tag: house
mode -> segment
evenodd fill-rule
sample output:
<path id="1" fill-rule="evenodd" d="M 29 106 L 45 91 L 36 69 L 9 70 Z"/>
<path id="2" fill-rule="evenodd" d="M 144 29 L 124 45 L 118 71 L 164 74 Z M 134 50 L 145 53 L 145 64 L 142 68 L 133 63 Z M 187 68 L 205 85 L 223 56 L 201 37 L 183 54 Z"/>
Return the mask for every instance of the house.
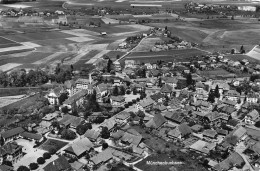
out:
<path id="1" fill-rule="evenodd" d="M 25 132 L 25 130 L 21 127 L 16 127 L 18 128 L 11 129 L 6 131 L 1 134 L 1 137 L 3 137 L 5 143 L 7 143 L 14 140 L 15 139 L 19 137 L 21 133 Z"/>
<path id="2" fill-rule="evenodd" d="M 46 115 L 42 118 L 42 120 L 39 125 L 40 127 L 49 129 L 52 123 L 52 122 L 56 121 L 59 115 L 57 112 L 53 112 L 55 113 L 51 113 Z"/>
<path id="3" fill-rule="evenodd" d="M 237 102 L 238 100 L 239 98 L 240 100 L 240 93 L 239 93 L 235 90 L 228 90 L 228 91 L 224 93 L 224 97 L 225 97 L 229 100 Z"/>
<path id="4" fill-rule="evenodd" d="M 206 121 L 211 124 L 210 125 L 214 126 L 212 125 L 217 126 L 221 126 L 221 123 L 227 123 L 228 119 L 229 121 L 230 115 L 224 113 L 220 113 L 216 111 L 213 112 L 210 112 L 205 115 L 204 118 L 205 116 L 205 121 Z"/>
<path id="5" fill-rule="evenodd" d="M 223 99 L 222 103 L 232 107 L 236 106 L 237 102 L 236 101 L 232 101 L 225 98 L 226 99 Z"/>
<path id="6" fill-rule="evenodd" d="M 202 132 L 204 133 L 202 133 L 204 138 L 211 139 L 216 139 L 217 135 L 217 132 L 215 130 L 209 129 L 207 129 Z"/>
<path id="7" fill-rule="evenodd" d="M 19 135 L 25 139 L 33 140 L 38 143 L 42 142 L 44 139 L 42 135 L 28 132 L 24 132 Z"/>
<path id="8" fill-rule="evenodd" d="M 156 114 L 153 118 L 146 123 L 145 124 L 146 127 L 158 129 L 160 127 L 166 122 L 165 118 L 160 114 Z"/>
<path id="9" fill-rule="evenodd" d="M 88 138 L 90 141 L 95 142 L 96 142 L 99 136 L 100 136 L 101 130 L 99 129 L 95 130 L 97 129 L 89 129 L 85 132 L 84 136 Z"/>
<path id="10" fill-rule="evenodd" d="M 111 160 L 113 159 L 113 157 L 112 150 L 109 148 L 108 148 L 103 151 L 94 156 L 89 159 L 93 164 L 94 165 L 99 166 L 104 163 L 106 163 Z"/>
<path id="11" fill-rule="evenodd" d="M 194 125 L 191 127 L 191 129 L 192 131 L 196 133 L 200 132 L 203 128 L 203 126 L 198 124 Z"/>
<path id="12" fill-rule="evenodd" d="M 91 84 L 92 86 L 96 84 L 96 83 L 92 81 L 92 77 L 90 73 L 89 78 L 89 79 L 82 78 L 78 78 L 75 82 L 75 87 L 76 91 L 84 89 L 88 89 Z"/>
<path id="13" fill-rule="evenodd" d="M 154 101 L 150 98 L 146 98 L 140 101 L 140 102 L 135 105 L 135 107 L 139 110 L 143 111 L 148 110 L 150 110 L 153 105 L 155 102 L 156 101 Z"/>
<path id="14" fill-rule="evenodd" d="M 201 154 L 207 155 L 211 152 L 209 151 L 213 151 L 215 149 L 216 145 L 216 143 L 211 143 L 201 140 L 199 140 L 197 141 L 191 145 L 190 145 L 189 149 L 193 151 L 197 152 Z"/>
<path id="15" fill-rule="evenodd" d="M 120 141 L 121 143 L 129 146 L 138 146 L 140 143 L 142 139 L 142 135 L 135 130 L 134 129 L 131 129 L 127 130 L 121 138 Z"/>
<path id="16" fill-rule="evenodd" d="M 59 98 L 62 93 L 65 93 L 65 91 L 63 87 L 57 87 L 55 88 L 50 90 L 48 94 L 46 95 L 48 100 L 51 105 L 58 105 L 59 103 Z"/>
<path id="17" fill-rule="evenodd" d="M 13 164 L 17 162 L 23 155 L 22 149 L 23 147 L 19 145 L 15 142 L 8 142 L 8 143 L 4 145 L 1 147 L 0 148 L 0 161 L 1 165 L 4 161 L 8 161 L 12 163 Z"/>
<path id="18" fill-rule="evenodd" d="M 155 93 L 150 96 L 150 98 L 156 102 L 158 102 L 162 103 L 165 99 L 165 95 L 159 92 L 157 93 Z"/>
<path id="19" fill-rule="evenodd" d="M 67 106 L 68 109 L 70 109 L 74 107 L 78 107 L 83 105 L 85 97 L 88 95 L 88 90 L 84 89 L 80 90 L 74 94 L 64 101 L 63 105 L 66 106 Z"/>
<path id="20" fill-rule="evenodd" d="M 164 83 L 170 85 L 173 89 L 177 87 L 177 85 L 178 79 L 174 77 L 163 77 L 162 79 L 162 83 Z"/>
<path id="21" fill-rule="evenodd" d="M 251 103 L 257 103 L 258 101 L 259 95 L 256 93 L 251 93 L 253 92 L 249 93 L 246 95 L 246 102 Z"/>
<path id="22" fill-rule="evenodd" d="M 64 156 L 59 156 L 57 159 L 52 162 L 51 162 L 44 167 L 43 170 L 46 171 L 71 171 L 71 166 L 67 160 Z"/>
<path id="23" fill-rule="evenodd" d="M 3 171 L 13 171 L 14 170 L 13 167 L 3 164 L 1 165 L 0 166 L 0 170 Z"/>
<path id="24" fill-rule="evenodd" d="M 73 80 L 68 80 L 64 82 L 64 86 L 66 90 L 69 94 L 69 96 L 73 96 L 71 95 L 75 94 L 76 90 L 75 89 L 75 81 Z"/>
<path id="25" fill-rule="evenodd" d="M 184 117 L 180 112 L 174 111 L 176 112 L 171 112 L 167 111 L 167 113 L 166 111 L 164 117 L 168 120 L 179 124 L 182 123 L 182 122 L 184 118 Z"/>
<path id="26" fill-rule="evenodd" d="M 258 111 L 254 109 L 254 110 L 247 114 L 244 119 L 245 123 L 248 124 L 254 125 L 256 122 L 257 121 L 259 120 L 259 115 Z"/>
<path id="27" fill-rule="evenodd" d="M 119 113 L 115 116 L 115 121 L 120 124 L 127 123 L 127 121 L 130 117 L 130 113 L 125 111 L 123 111 Z"/>
<path id="28" fill-rule="evenodd" d="M 170 97 L 173 91 L 172 85 L 171 87 L 169 84 L 164 84 L 160 90 L 161 93 L 169 97 Z"/>
<path id="29" fill-rule="evenodd" d="M 220 108 L 220 112 L 230 115 L 237 110 L 233 107 L 231 106 L 224 106 L 221 110 Z"/>
<path id="30" fill-rule="evenodd" d="M 74 144 L 69 145 L 69 147 L 64 150 L 66 156 L 70 157 L 71 158 L 75 158 L 79 159 L 84 156 L 85 156 L 87 152 L 88 153 L 93 149 L 94 145 L 88 138 L 84 137 L 84 138 L 78 140 L 73 143 Z"/>
<path id="31" fill-rule="evenodd" d="M 162 112 L 166 111 L 167 107 L 161 103 L 156 103 L 158 104 L 153 105 L 153 109 L 156 111 Z"/>
<path id="32" fill-rule="evenodd" d="M 152 70 L 153 69 L 153 65 L 150 63 L 146 63 L 144 64 L 147 70 Z"/>
<path id="33" fill-rule="evenodd" d="M 106 119 L 100 124 L 101 129 L 103 127 L 107 127 L 109 131 L 112 131 L 113 129 L 117 124 L 115 117 L 110 117 L 112 118 Z"/>
<path id="34" fill-rule="evenodd" d="M 125 97 L 123 96 L 111 96 L 110 98 L 110 102 L 113 107 L 123 107 L 125 103 Z"/>
<path id="35" fill-rule="evenodd" d="M 228 131 L 223 129 L 216 129 L 216 133 L 217 131 L 218 135 L 227 136 L 228 135 Z"/>
<path id="36" fill-rule="evenodd" d="M 96 98 L 98 102 L 104 102 L 102 101 L 103 97 L 107 96 L 109 94 L 109 90 L 112 88 L 112 84 L 106 83 L 108 84 L 102 83 L 98 85 L 97 85 L 95 89 L 96 91 Z"/>
<path id="37" fill-rule="evenodd" d="M 235 142 L 231 145 L 237 145 L 235 143 L 239 142 L 244 139 L 247 135 L 247 130 L 243 127 L 241 126 L 232 133 L 231 134 L 232 136 L 236 137 L 236 142 Z M 225 138 L 228 138 L 230 134 L 229 135 Z"/>
<path id="38" fill-rule="evenodd" d="M 213 170 L 218 171 L 229 170 L 234 167 L 241 168 L 244 166 L 245 162 L 243 158 L 239 153 L 235 152 L 233 153 L 227 158 L 213 167 Z"/>
<path id="39" fill-rule="evenodd" d="M 175 128 L 176 129 L 171 130 L 167 133 L 168 137 L 174 139 L 182 139 L 188 137 L 192 132 L 189 126 L 185 124 L 180 124 L 180 125 Z"/>
<path id="40" fill-rule="evenodd" d="M 239 121 L 240 120 L 234 119 L 230 119 L 227 123 L 226 125 L 232 129 L 233 129 L 238 125 Z"/>
<path id="41" fill-rule="evenodd" d="M 68 127 L 76 129 L 76 127 L 84 122 L 84 119 L 80 117 L 74 116 L 72 115 L 67 114 L 63 115 L 63 117 L 59 122 L 61 126 L 68 128 Z"/>
<path id="42" fill-rule="evenodd" d="M 125 60 L 125 68 L 135 68 L 135 60 Z"/>

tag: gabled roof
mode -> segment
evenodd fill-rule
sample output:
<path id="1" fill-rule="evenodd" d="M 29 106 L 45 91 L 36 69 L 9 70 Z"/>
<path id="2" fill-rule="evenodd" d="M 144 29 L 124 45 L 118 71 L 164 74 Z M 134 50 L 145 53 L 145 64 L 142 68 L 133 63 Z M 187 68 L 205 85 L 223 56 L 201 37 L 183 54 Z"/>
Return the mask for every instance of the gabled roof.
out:
<path id="1" fill-rule="evenodd" d="M 161 79 L 165 81 L 165 83 L 176 84 L 177 84 L 178 80 L 177 78 L 173 77 L 164 77 Z"/>
<path id="2" fill-rule="evenodd" d="M 42 139 L 42 135 L 28 132 L 24 132 L 20 134 L 21 136 L 27 138 L 31 139 L 38 140 Z"/>
<path id="3" fill-rule="evenodd" d="M 117 119 L 124 120 L 130 117 L 130 113 L 125 111 L 123 111 L 119 113 L 114 117 Z"/>
<path id="4" fill-rule="evenodd" d="M 187 124 L 183 123 L 184 124 L 180 124 L 178 127 L 179 131 L 181 132 L 182 136 L 184 136 L 188 135 L 192 133 L 191 129 Z"/>
<path id="5" fill-rule="evenodd" d="M 79 100 L 81 98 L 87 95 L 88 94 L 88 90 L 84 89 L 83 89 L 79 91 L 74 94 L 67 99 L 65 100 L 63 104 L 70 105 L 71 105 L 75 102 Z"/>
<path id="6" fill-rule="evenodd" d="M 190 146 L 190 150 L 191 149 L 207 154 L 216 147 L 216 143 L 209 143 L 205 141 L 199 140 L 197 141 Z"/>
<path id="7" fill-rule="evenodd" d="M 1 165 L 0 166 L 0 171 L 13 171 L 14 170 L 13 167 L 3 164 Z"/>
<path id="8" fill-rule="evenodd" d="M 91 140 L 95 140 L 99 137 L 100 133 L 100 130 L 90 129 L 88 129 L 84 135 L 86 137 L 90 139 Z"/>
<path id="9" fill-rule="evenodd" d="M 213 169 L 219 171 L 228 170 L 232 168 L 234 166 L 242 166 L 243 162 L 244 164 L 244 159 L 236 152 L 233 153 L 226 159 L 214 166 Z"/>
<path id="10" fill-rule="evenodd" d="M 163 125 L 166 121 L 164 117 L 160 114 L 156 114 L 152 119 L 145 124 L 147 128 L 148 127 L 152 127 L 157 129 L 158 128 Z"/>
<path id="11" fill-rule="evenodd" d="M 4 156 L 6 154 L 11 154 L 11 155 L 17 152 L 17 150 L 23 149 L 21 148 L 23 147 L 19 145 L 15 142 L 10 142 L 6 144 L 1 147 L 0 148 L 0 156 Z"/>
<path id="12" fill-rule="evenodd" d="M 213 138 L 217 135 L 217 132 L 214 130 L 208 129 L 203 131 L 203 136 L 205 136 Z"/>
<path id="13" fill-rule="evenodd" d="M 125 132 L 125 133 L 121 139 L 121 141 L 128 142 L 130 144 L 136 145 L 136 146 L 141 142 L 142 138 L 142 136 L 141 135 L 137 135 L 129 133 L 130 132 Z"/>
<path id="14" fill-rule="evenodd" d="M 97 164 L 96 165 L 101 163 L 104 162 L 105 162 L 113 158 L 113 154 L 112 156 L 113 150 L 110 148 L 108 148 L 103 151 L 99 153 L 91 158 L 89 159 L 95 163 L 93 164 Z"/>
<path id="15" fill-rule="evenodd" d="M 235 136 L 239 139 L 241 139 L 243 135 L 244 136 L 246 134 L 247 130 L 243 127 L 239 127 L 238 129 L 233 132 L 233 136 Z"/>
<path id="16" fill-rule="evenodd" d="M 79 156 L 86 151 L 88 151 L 92 148 L 93 148 L 94 145 L 93 144 L 89 139 L 85 137 L 86 138 L 83 138 L 75 142 L 70 146 L 66 149 L 64 150 L 67 151 L 71 152 L 77 155 L 78 156 Z"/>
<path id="17" fill-rule="evenodd" d="M 159 92 L 159 93 L 152 94 L 151 96 L 150 96 L 152 100 L 157 101 L 160 99 L 165 97 L 165 95 L 163 95 L 163 94 Z"/>
<path id="18" fill-rule="evenodd" d="M 51 162 L 42 169 L 45 171 L 62 171 L 72 167 L 70 165 L 69 163 L 65 157 L 63 156 L 59 156 L 59 158 L 57 159 L 52 162 Z"/>
<path id="19" fill-rule="evenodd" d="M 220 113 L 216 111 L 208 113 L 205 117 L 206 117 L 210 120 L 208 121 L 212 121 L 211 122 L 216 120 L 219 119 L 228 120 L 229 119 L 229 115 L 222 113 Z"/>
<path id="20" fill-rule="evenodd" d="M 10 130 L 8 130 L 3 133 L 2 132 L 2 137 L 6 139 L 6 138 L 13 137 L 13 136 L 21 133 L 25 131 L 22 127 L 18 127 Z"/>
<path id="21" fill-rule="evenodd" d="M 258 111 L 254 109 L 254 110 L 247 114 L 247 116 L 251 118 L 252 120 L 256 120 L 259 116 L 259 115 Z"/>
<path id="22" fill-rule="evenodd" d="M 55 113 L 51 113 L 46 115 L 41 119 L 43 120 L 50 121 L 55 118 L 59 115 L 57 112 L 53 112 Z"/>
<path id="23" fill-rule="evenodd" d="M 239 93 L 235 90 L 230 90 L 225 93 L 223 94 L 226 96 L 239 97 L 240 97 L 240 93 Z"/>
<path id="24" fill-rule="evenodd" d="M 153 106 L 153 108 L 159 110 L 159 111 L 163 111 L 167 109 L 168 108 L 161 103 L 157 103 L 157 104 Z"/>
<path id="25" fill-rule="evenodd" d="M 81 124 L 82 121 L 84 121 L 84 119 L 79 117 L 67 114 L 63 116 L 62 120 L 59 121 L 60 124 L 64 124 L 65 126 L 70 125 L 74 127 L 76 127 Z"/>
<path id="26" fill-rule="evenodd" d="M 173 88 L 171 88 L 173 87 L 168 84 L 164 84 L 161 89 L 160 92 L 165 93 L 171 93 Z"/>
<path id="27" fill-rule="evenodd" d="M 139 106 L 140 105 L 145 108 L 146 107 L 151 105 L 155 103 L 151 98 L 146 98 L 142 100 L 139 102 Z"/>
<path id="28" fill-rule="evenodd" d="M 99 125 L 102 127 L 107 127 L 109 131 L 110 130 L 116 125 L 116 123 L 115 119 L 116 118 L 112 117 L 108 119 L 107 119 Z"/>
<path id="29" fill-rule="evenodd" d="M 164 116 L 167 120 L 168 119 L 181 123 L 184 118 L 181 114 L 182 113 L 176 112 L 169 112 L 167 111 Z"/>

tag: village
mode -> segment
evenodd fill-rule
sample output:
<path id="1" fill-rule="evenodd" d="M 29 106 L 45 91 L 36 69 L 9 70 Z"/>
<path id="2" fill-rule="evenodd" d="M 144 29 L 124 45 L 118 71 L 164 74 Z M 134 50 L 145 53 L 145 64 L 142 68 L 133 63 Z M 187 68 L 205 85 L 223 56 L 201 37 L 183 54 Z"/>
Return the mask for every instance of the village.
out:
<path id="1" fill-rule="evenodd" d="M 97 67 L 89 74 L 88 78 L 75 77 L 61 84 L 57 84 L 46 92 L 36 92 L 31 96 L 37 96 L 37 100 L 43 103 L 41 107 L 37 108 L 28 116 L 18 116 L 1 123 L 3 127 L 1 135 L 2 143 L 1 151 L 2 159 L 0 169 L 6 170 L 14 168 L 19 171 L 24 170 L 64 170 L 68 168 L 75 170 L 108 170 L 115 167 L 126 167 L 143 170 L 147 169 L 146 161 L 153 157 L 161 155 L 164 163 L 165 156 L 170 156 L 170 162 L 175 162 L 179 165 L 172 165 L 167 169 L 184 167 L 179 163 L 186 163 L 189 159 L 178 155 L 192 155 L 201 168 L 220 171 L 234 168 L 241 169 L 255 170 L 259 169 L 259 132 L 260 127 L 259 114 L 259 89 L 260 79 L 258 78 L 259 66 L 246 60 L 233 61 L 220 54 L 212 54 L 200 57 L 196 62 L 174 62 L 138 63 L 134 60 L 125 59 L 123 67 L 118 61 L 112 62 L 104 58 L 107 63 L 101 68 Z M 237 71 L 232 74 L 215 75 L 225 67 Z M 20 107 L 19 113 L 27 110 Z M 106 71 L 117 70 L 111 74 Z"/>
<path id="2" fill-rule="evenodd" d="M 2 31 L 0 36 L 0 171 L 159 171 L 207 171 L 260 171 L 260 75 L 259 14 L 257 5 L 245 10 L 237 4 L 179 2 L 167 2 L 155 1 L 154 4 L 123 1 L 96 1 L 92 5 L 74 2 L 50 2 L 49 6 L 40 1 L 18 4 L 19 8 L 14 4 L 0 5 L 0 27 Z"/>

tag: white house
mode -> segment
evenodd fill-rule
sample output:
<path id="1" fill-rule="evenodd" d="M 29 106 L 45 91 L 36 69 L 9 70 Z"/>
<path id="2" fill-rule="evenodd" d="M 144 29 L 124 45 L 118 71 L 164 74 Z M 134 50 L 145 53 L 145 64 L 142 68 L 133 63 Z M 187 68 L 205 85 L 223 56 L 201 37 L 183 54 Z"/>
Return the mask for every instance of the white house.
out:
<path id="1" fill-rule="evenodd" d="M 258 110 L 257 112 L 255 109 L 249 113 L 245 116 L 245 120 L 244 118 L 246 124 L 250 124 L 254 125 L 257 120 L 258 122 L 259 116 Z"/>

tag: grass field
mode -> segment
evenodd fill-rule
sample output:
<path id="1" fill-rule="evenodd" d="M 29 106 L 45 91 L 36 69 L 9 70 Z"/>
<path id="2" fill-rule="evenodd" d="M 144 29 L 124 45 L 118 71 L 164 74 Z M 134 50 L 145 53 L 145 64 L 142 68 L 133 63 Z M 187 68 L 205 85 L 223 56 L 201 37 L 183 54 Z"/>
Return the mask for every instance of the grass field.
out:
<path id="1" fill-rule="evenodd" d="M 128 55 L 125 59 L 133 60 L 141 62 L 155 62 L 159 60 L 166 61 L 170 61 L 185 62 L 189 61 L 189 58 L 194 56 L 206 54 L 207 53 L 196 49 L 185 49 L 183 50 L 175 50 L 156 52 L 133 52 Z"/>
<path id="2" fill-rule="evenodd" d="M 231 60 L 236 61 L 240 61 L 244 59 L 246 59 L 251 63 L 258 63 L 259 65 L 260 61 L 259 60 L 252 58 L 246 55 L 240 54 L 235 54 L 231 55 L 225 55 L 225 57 Z"/>
<path id="3" fill-rule="evenodd" d="M 231 74 L 229 72 L 223 69 L 219 68 L 218 68 L 214 70 L 210 70 L 202 71 L 200 72 L 201 76 L 213 76 L 222 75 L 226 75 Z"/>
<path id="4" fill-rule="evenodd" d="M 20 34 L 10 35 L 6 35 L 5 37 L 11 40 L 13 40 L 17 42 L 24 42 L 33 41 L 46 40 L 50 40 L 66 38 L 72 37 L 72 36 L 61 32 L 55 31 L 49 31 L 47 32 L 42 32 L 30 33 Z"/>
<path id="5" fill-rule="evenodd" d="M 155 43 L 160 42 L 164 42 L 160 39 L 162 38 L 156 37 L 154 38 L 149 38 L 143 39 L 143 40 L 133 51 L 133 52 L 146 51 L 146 52 L 149 51 L 154 47 Z"/>

